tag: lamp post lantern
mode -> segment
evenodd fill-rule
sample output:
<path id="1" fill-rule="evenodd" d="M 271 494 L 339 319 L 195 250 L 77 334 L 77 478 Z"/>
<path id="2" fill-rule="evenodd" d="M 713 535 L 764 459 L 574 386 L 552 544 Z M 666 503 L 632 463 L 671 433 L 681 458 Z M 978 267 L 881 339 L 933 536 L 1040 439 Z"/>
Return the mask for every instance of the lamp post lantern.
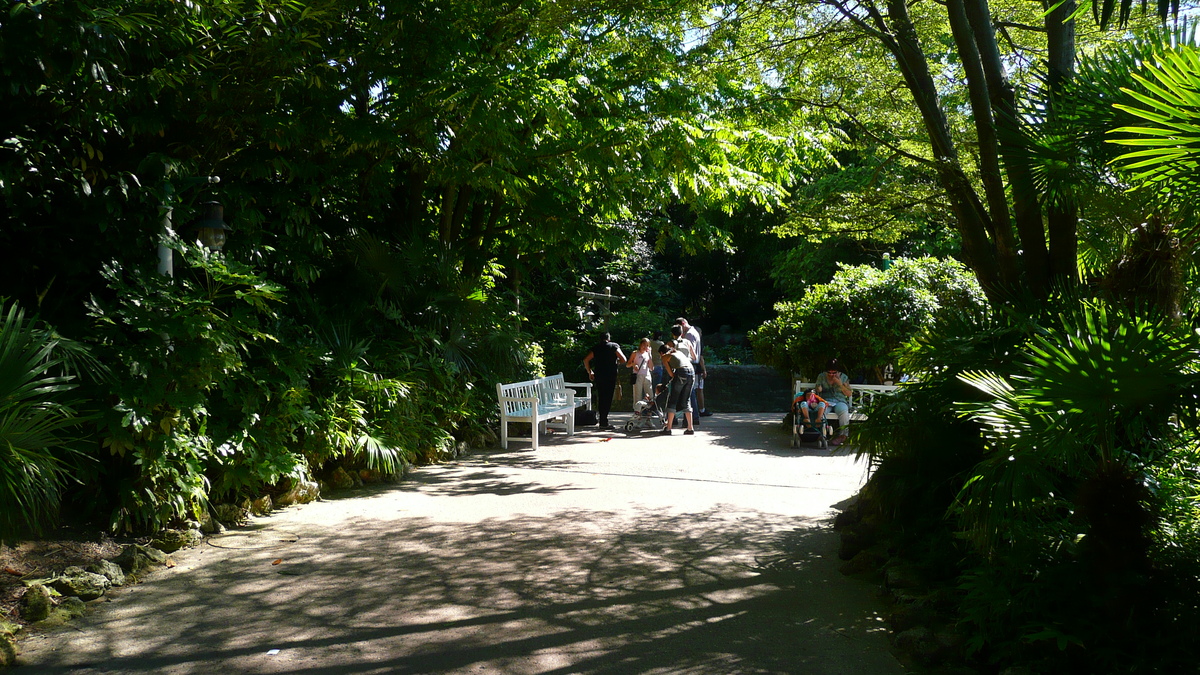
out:
<path id="1" fill-rule="evenodd" d="M 199 242 L 209 250 L 215 252 L 221 251 L 226 242 L 227 234 L 230 229 L 223 219 L 223 206 L 219 202 L 211 201 L 200 204 L 204 209 L 203 214 L 194 224 Z"/>
<path id="2" fill-rule="evenodd" d="M 623 297 L 611 295 L 611 287 L 605 287 L 604 293 L 597 293 L 585 291 L 577 291 L 578 297 L 601 301 L 601 311 L 603 315 L 603 327 L 606 332 L 609 330 L 609 319 L 612 314 L 611 307 L 611 301 L 624 299 Z M 589 312 L 588 314 L 594 315 L 594 313 Z"/>

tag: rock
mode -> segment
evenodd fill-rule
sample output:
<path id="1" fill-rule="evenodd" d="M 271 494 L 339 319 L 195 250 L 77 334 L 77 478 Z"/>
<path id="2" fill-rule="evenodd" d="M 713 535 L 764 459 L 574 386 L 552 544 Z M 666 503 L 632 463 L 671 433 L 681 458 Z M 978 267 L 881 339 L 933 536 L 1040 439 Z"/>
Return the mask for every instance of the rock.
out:
<path id="1" fill-rule="evenodd" d="M 834 530 L 840 530 L 858 523 L 859 519 L 854 511 L 850 510 L 838 512 L 834 520 Z"/>
<path id="2" fill-rule="evenodd" d="M 82 567 L 72 566 L 66 568 L 59 577 L 52 582 L 51 586 L 63 596 L 76 597 L 82 600 L 91 600 L 103 596 L 111 586 L 110 580 L 103 575 L 85 571 Z"/>
<path id="3" fill-rule="evenodd" d="M 887 623 L 894 632 L 899 633 L 927 624 L 936 618 L 936 614 L 928 606 L 918 605 L 899 605 L 894 607 L 887 616 Z"/>
<path id="4" fill-rule="evenodd" d="M 60 601 L 55 611 L 67 619 L 77 618 L 83 615 L 86 610 L 86 606 L 82 599 L 78 597 L 66 597 Z"/>
<path id="5" fill-rule="evenodd" d="M 82 616 L 86 610 L 86 606 L 83 600 L 77 597 L 66 597 L 59 602 L 58 606 L 53 609 L 48 617 L 36 623 L 38 627 L 45 630 L 61 626 L 71 620 Z"/>
<path id="6" fill-rule="evenodd" d="M 925 585 L 921 578 L 920 574 L 913 568 L 909 566 L 901 564 L 889 566 L 885 571 L 885 584 L 890 589 L 911 589 L 920 588 Z"/>
<path id="7" fill-rule="evenodd" d="M 140 571 L 164 564 L 168 556 L 163 552 L 155 548 L 136 544 L 132 544 L 125 547 L 119 555 L 112 561 L 121 567 L 126 574 L 135 574 Z"/>
<path id="8" fill-rule="evenodd" d="M 247 522 L 249 510 L 240 505 L 232 504 L 218 504 L 213 507 L 215 514 L 217 520 L 227 525 L 236 526 L 244 525 Z"/>
<path id="9" fill-rule="evenodd" d="M 941 631 L 935 632 L 928 627 L 920 626 L 901 631 L 895 635 L 894 642 L 897 648 L 908 653 L 920 664 L 928 667 L 944 662 L 954 662 L 962 659 L 966 642 L 965 638 L 951 631 Z"/>
<path id="10" fill-rule="evenodd" d="M 273 501 L 269 495 L 265 495 L 253 500 L 250 506 L 250 512 L 256 516 L 264 516 L 269 515 L 274 508 Z"/>
<path id="11" fill-rule="evenodd" d="M 478 448 L 489 448 L 498 445 L 499 441 L 496 431 L 490 428 L 484 428 L 477 433 L 469 440 L 472 446 Z"/>
<path id="12" fill-rule="evenodd" d="M 939 659 L 945 661 L 954 661 L 961 660 L 965 656 L 967 640 L 963 635 L 952 631 L 944 630 L 935 631 L 934 637 L 939 647 Z"/>
<path id="13" fill-rule="evenodd" d="M 402 460 L 398 462 L 397 471 L 393 473 L 383 475 L 383 482 L 389 484 L 398 484 L 402 482 L 408 474 L 412 466 L 406 461 Z"/>
<path id="14" fill-rule="evenodd" d="M 17 657 L 16 644 L 14 639 L 10 634 L 4 633 L 0 633 L 0 668 L 6 668 L 14 665 Z"/>
<path id="15" fill-rule="evenodd" d="M 101 575 L 108 579 L 112 587 L 119 587 L 124 585 L 126 581 L 125 574 L 120 566 L 107 560 L 103 560 L 88 567 L 86 571 Z"/>
<path id="16" fill-rule="evenodd" d="M 320 490 L 317 482 L 300 479 L 293 479 L 292 484 L 290 489 L 276 498 L 275 503 L 277 506 L 282 507 L 298 504 L 308 503 L 317 500 L 320 495 Z"/>
<path id="17" fill-rule="evenodd" d="M 909 629 L 896 634 L 894 639 L 895 647 L 909 654 L 917 661 L 923 665 L 928 666 L 936 663 L 940 650 L 940 646 L 933 632 L 929 628 L 921 626 Z"/>
<path id="18" fill-rule="evenodd" d="M 221 522 L 216 518 L 212 514 L 207 508 L 201 515 L 198 524 L 198 529 L 204 534 L 219 534 L 224 533 L 225 529 Z"/>
<path id="19" fill-rule="evenodd" d="M 869 550 L 860 551 L 860 552 L 848 561 L 839 566 L 839 570 L 843 575 L 851 576 L 874 573 L 880 569 L 886 561 L 882 555 Z"/>
<path id="20" fill-rule="evenodd" d="M 896 588 L 887 589 L 893 601 L 898 604 L 915 604 L 923 601 L 928 596 L 922 591 Z"/>
<path id="21" fill-rule="evenodd" d="M 49 615 L 53 606 L 49 590 L 41 584 L 34 583 L 27 588 L 22 598 L 22 615 L 28 622 L 36 622 L 46 619 Z"/>
<path id="22" fill-rule="evenodd" d="M 874 542 L 874 538 L 857 527 L 848 527 L 840 532 L 841 542 L 839 547 L 838 556 L 841 560 L 851 560 L 860 552 L 870 547 Z"/>
<path id="23" fill-rule="evenodd" d="M 333 472 L 330 476 L 329 481 L 334 489 L 348 489 L 355 486 L 355 480 L 345 469 L 339 466 Z"/>
<path id="24" fill-rule="evenodd" d="M 358 472 L 358 478 L 365 484 L 381 483 L 383 479 L 382 475 L 379 471 L 371 469 L 363 469 Z"/>
<path id="25" fill-rule="evenodd" d="M 203 541 L 203 536 L 198 529 L 169 529 L 160 533 L 151 541 L 154 547 L 165 553 L 172 553 L 184 548 L 189 548 L 197 546 Z"/>

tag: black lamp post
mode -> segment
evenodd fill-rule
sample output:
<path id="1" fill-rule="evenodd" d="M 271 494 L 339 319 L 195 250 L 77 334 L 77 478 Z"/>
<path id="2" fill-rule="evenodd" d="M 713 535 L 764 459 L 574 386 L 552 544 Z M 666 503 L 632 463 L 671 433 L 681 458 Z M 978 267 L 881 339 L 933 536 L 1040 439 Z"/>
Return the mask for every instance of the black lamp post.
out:
<path id="1" fill-rule="evenodd" d="M 223 220 L 223 207 L 219 202 L 212 202 L 205 202 L 200 205 L 204 210 L 203 214 L 194 224 L 199 242 L 209 250 L 216 252 L 222 250 L 227 238 L 226 232 L 232 231 Z"/>

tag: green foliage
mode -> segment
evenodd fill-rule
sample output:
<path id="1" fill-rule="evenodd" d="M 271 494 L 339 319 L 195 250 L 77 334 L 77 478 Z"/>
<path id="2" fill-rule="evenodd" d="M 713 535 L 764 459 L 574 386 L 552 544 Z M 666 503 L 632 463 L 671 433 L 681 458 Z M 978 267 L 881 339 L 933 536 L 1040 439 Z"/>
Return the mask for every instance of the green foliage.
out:
<path id="1" fill-rule="evenodd" d="M 115 529 L 160 528 L 176 520 L 196 516 L 207 497 L 206 465 L 218 459 L 209 431 L 208 397 L 229 378 L 245 369 L 248 352 L 259 345 L 275 343 L 278 339 L 266 332 L 266 322 L 275 317 L 275 307 L 280 300 L 280 288 L 266 281 L 249 267 L 193 247 L 179 247 L 192 268 L 181 270 L 178 280 L 112 263 L 102 270 L 110 291 L 109 298 L 95 297 L 88 304 L 101 337 L 100 351 L 108 362 L 122 364 L 111 389 L 112 407 L 103 417 L 103 445 L 118 461 L 120 504 L 111 522 Z"/>
<path id="2" fill-rule="evenodd" d="M 828 358 L 837 357 L 851 370 L 873 372 L 878 379 L 884 366 L 892 362 L 895 349 L 928 326 L 940 315 L 975 310 L 983 305 L 982 292 L 964 267 L 955 262 L 925 258 L 896 260 L 886 272 L 870 266 L 843 267 L 830 283 L 811 286 L 801 300 L 777 304 L 779 316 L 755 330 L 750 336 L 758 361 L 788 372 L 817 373 Z"/>
<path id="3" fill-rule="evenodd" d="M 79 385 L 80 368 L 98 375 L 104 371 L 82 345 L 62 337 L 35 319 L 28 319 L 16 303 L 6 303 L 3 320 L 0 324 L 0 541 L 19 534 L 38 533 L 56 524 L 65 485 L 78 479 L 79 467 L 87 459 L 76 443 L 88 416 L 80 412 L 81 399 L 73 392 Z"/>
<path id="4" fill-rule="evenodd" d="M 756 363 L 752 349 L 739 345 L 711 345 L 704 348 L 704 361 L 708 366 L 721 365 L 752 365 Z"/>
<path id="5" fill-rule="evenodd" d="M 1110 142 L 1123 146 L 1142 149 L 1127 152 L 1116 158 L 1114 163 L 1130 175 L 1134 182 L 1152 187 L 1160 193 L 1163 200 L 1189 204 L 1200 191 L 1200 182 L 1197 178 L 1200 166 L 1200 138 L 1195 124 L 1200 115 L 1200 106 L 1196 99 L 1196 92 L 1200 90 L 1200 53 L 1195 44 L 1164 45 L 1149 55 L 1149 63 L 1142 74 L 1131 72 L 1130 76 L 1140 87 L 1123 87 L 1121 91 L 1134 101 L 1114 103 L 1114 107 L 1136 118 L 1138 123 L 1113 129 L 1113 133 L 1124 135 Z"/>
<path id="6" fill-rule="evenodd" d="M 1195 425 L 1200 341 L 1191 330 L 1096 301 L 1065 297 L 1044 314 L 1012 310 L 977 316 L 951 315 L 907 345 L 899 363 L 917 378 L 877 408 L 855 432 L 859 449 L 879 465 L 863 493 L 894 533 L 896 545 L 920 558 L 920 542 L 954 532 L 959 539 L 960 625 L 969 630 L 975 655 L 1000 663 L 1038 659 L 1075 664 L 1084 671 L 1159 668 L 1168 673 L 1185 657 L 1167 645 L 1179 643 L 1187 618 L 1195 616 L 1197 590 L 1187 574 L 1194 568 Z"/>

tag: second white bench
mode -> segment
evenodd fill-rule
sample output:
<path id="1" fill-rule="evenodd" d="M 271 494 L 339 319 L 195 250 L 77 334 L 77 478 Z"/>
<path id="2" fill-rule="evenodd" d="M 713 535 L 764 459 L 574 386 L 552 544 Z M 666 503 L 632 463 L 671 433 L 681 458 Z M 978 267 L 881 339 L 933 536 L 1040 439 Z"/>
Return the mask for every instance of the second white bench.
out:
<path id="1" fill-rule="evenodd" d="M 565 383 L 562 373 L 515 383 L 497 383 L 497 393 L 500 412 L 501 446 L 507 450 L 509 437 L 507 425 L 511 422 L 529 423 L 532 428 L 531 436 L 533 450 L 538 448 L 539 433 L 544 427 L 561 428 L 569 435 L 574 435 L 574 416 L 577 403 L 575 388 L 584 387 L 586 392 L 583 400 L 587 408 L 591 407 L 590 395 L 591 383 Z"/>

